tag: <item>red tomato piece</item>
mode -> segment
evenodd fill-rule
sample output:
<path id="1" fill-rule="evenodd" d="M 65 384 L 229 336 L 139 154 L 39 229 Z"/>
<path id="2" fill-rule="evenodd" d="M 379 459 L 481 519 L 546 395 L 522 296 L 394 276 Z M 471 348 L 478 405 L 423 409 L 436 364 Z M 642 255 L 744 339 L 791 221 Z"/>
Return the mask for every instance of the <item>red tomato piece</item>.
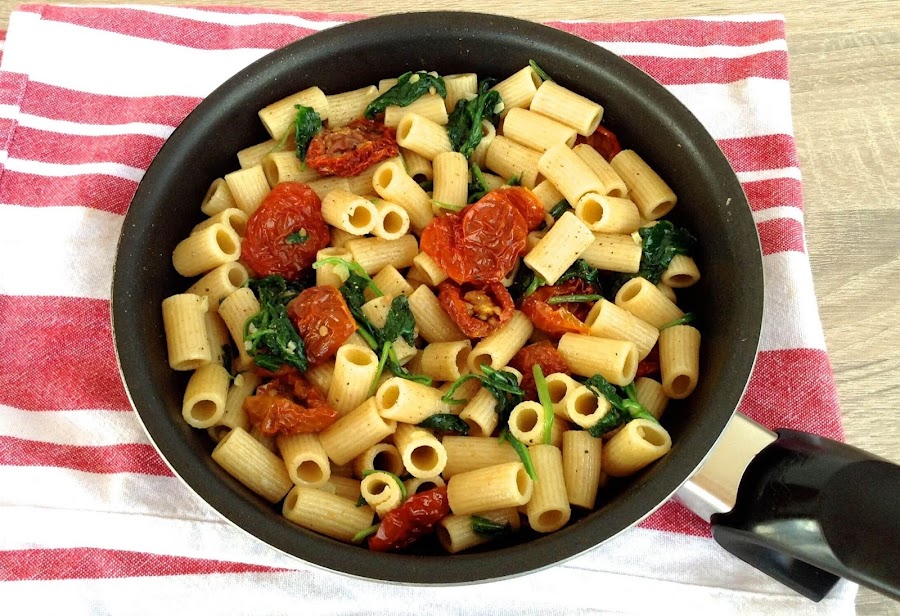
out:
<path id="1" fill-rule="evenodd" d="M 482 199 L 487 201 L 501 200 L 512 206 L 523 218 L 529 231 L 537 229 L 545 220 L 545 211 L 541 202 L 531 190 L 525 187 L 507 187 L 487 193 Z"/>
<path id="2" fill-rule="evenodd" d="M 535 327 L 553 336 L 560 336 L 566 333 L 588 334 L 589 328 L 583 321 L 589 309 L 589 303 L 567 303 L 551 305 L 547 301 L 553 297 L 567 295 L 587 294 L 592 292 L 591 286 L 580 279 L 570 279 L 558 285 L 541 287 L 522 301 L 521 310 L 532 322 Z"/>
<path id="3" fill-rule="evenodd" d="M 357 325 L 341 293 L 333 286 L 318 286 L 305 289 L 287 305 L 287 315 L 299 333 L 305 345 L 308 359 L 311 365 L 315 366 L 332 357 L 338 349 L 357 329 Z"/>
<path id="4" fill-rule="evenodd" d="M 610 130 L 600 125 L 593 134 L 587 137 L 578 136 L 575 144 L 587 143 L 605 158 L 609 163 L 622 149 L 617 136 Z"/>
<path id="5" fill-rule="evenodd" d="M 465 208 L 461 214 L 450 214 L 436 218 L 423 230 L 420 246 L 450 277 L 459 284 L 470 282 L 484 283 L 499 282 L 512 270 L 519 256 L 525 248 L 528 229 L 526 222 L 509 197 L 497 197 L 510 190 L 494 190 L 474 204 Z"/>
<path id="6" fill-rule="evenodd" d="M 450 513 L 449 502 L 446 485 L 414 495 L 399 507 L 387 513 L 381 522 L 376 533 L 369 538 L 368 547 L 374 551 L 398 550 L 409 546 L 421 537 L 431 532 L 436 524 Z"/>
<path id="7" fill-rule="evenodd" d="M 243 404 L 251 423 L 265 436 L 273 436 L 280 433 L 287 435 L 318 432 L 328 427 L 337 420 L 339 414 L 328 404 L 324 395 L 297 374 L 287 374 L 258 387 L 254 395 L 246 398 Z"/>
<path id="8" fill-rule="evenodd" d="M 273 188 L 256 211 L 249 217 L 246 236 L 241 245 L 241 257 L 259 276 L 280 275 L 288 279 L 294 279 L 314 262 L 318 251 L 328 246 L 330 239 L 330 232 L 321 213 L 321 201 L 314 191 L 305 184 L 294 182 L 283 182 Z"/>
<path id="9" fill-rule="evenodd" d="M 548 341 L 542 341 L 524 347 L 517 352 L 509 362 L 509 366 L 519 371 L 523 376 L 520 386 L 525 391 L 526 399 L 538 401 L 535 381 L 532 367 L 536 364 L 541 366 L 542 373 L 546 376 L 558 372 L 569 373 L 570 369 L 565 360 L 559 352 L 554 344 Z"/>
<path id="10" fill-rule="evenodd" d="M 484 338 L 500 328 L 512 318 L 515 308 L 514 303 L 506 287 L 497 282 L 484 284 L 464 284 L 462 287 L 450 280 L 446 280 L 438 286 L 440 304 L 468 338 Z"/>
<path id="11" fill-rule="evenodd" d="M 347 177 L 355 176 L 377 163 L 399 155 L 395 129 L 371 120 L 359 119 L 344 127 L 331 130 L 327 129 L 320 132 L 311 140 L 307 153 L 306 163 L 320 174 Z"/>
<path id="12" fill-rule="evenodd" d="M 647 377 L 661 374 L 660 373 L 660 367 L 658 347 L 654 347 L 647 356 L 639 362 L 635 378 Z"/>

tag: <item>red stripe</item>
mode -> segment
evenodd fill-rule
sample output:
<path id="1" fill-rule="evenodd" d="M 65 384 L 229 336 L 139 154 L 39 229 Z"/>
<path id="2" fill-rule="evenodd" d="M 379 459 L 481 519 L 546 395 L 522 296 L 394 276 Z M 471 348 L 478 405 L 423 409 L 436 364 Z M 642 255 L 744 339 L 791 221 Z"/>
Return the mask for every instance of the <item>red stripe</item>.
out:
<path id="1" fill-rule="evenodd" d="M 135 443 L 104 446 L 78 446 L 28 440 L 5 436 L 0 436 L 0 465 L 13 466 L 45 466 L 66 468 L 89 473 L 135 473 L 160 476 L 173 476 L 152 445 Z"/>
<path id="2" fill-rule="evenodd" d="M 108 301 L 79 298 L 49 297 L 21 297 L 0 295 L 0 348 L 5 349 L 0 356 L 0 403 L 26 410 L 63 409 L 67 410 L 86 409 L 131 410 L 123 388 L 114 355 Z"/>
<path id="3" fill-rule="evenodd" d="M 76 164 L 98 162 L 105 162 L 122 164 L 141 169 L 146 169 L 166 140 L 162 138 L 140 134 L 126 134 L 103 136 L 90 136 L 63 134 L 21 126 L 17 131 L 15 140 L 9 152 L 10 157 L 59 164 Z"/>
<path id="4" fill-rule="evenodd" d="M 799 166 L 793 137 L 785 134 L 759 136 L 716 140 L 718 144 L 730 162 L 735 171 L 739 172 L 750 171 L 756 171 Z"/>
<path id="5" fill-rule="evenodd" d="M 844 437 L 836 388 L 829 359 L 826 351 L 813 349 L 788 349 L 760 352 L 746 393 L 738 409 L 758 422 L 769 427 L 788 428 L 810 432 L 838 440 Z"/>
<path id="6" fill-rule="evenodd" d="M 800 221 L 788 218 L 780 218 L 757 223 L 757 229 L 760 239 L 763 255 L 785 252 L 798 252 L 805 253 L 804 229 Z"/>
<path id="7" fill-rule="evenodd" d="M 94 174 L 62 177 L 48 177 L 13 171 L 8 169 L 3 172 L 3 177 L 0 183 L 0 203 L 35 207 L 54 206 L 83 206 L 117 214 L 125 214 L 137 187 L 137 183 L 131 180 L 107 175 Z"/>
<path id="8" fill-rule="evenodd" d="M 802 185 L 800 181 L 792 178 L 775 178 L 775 179 L 747 182 L 741 183 L 752 210 L 759 211 L 774 207 L 788 206 L 803 209 Z"/>
<path id="9" fill-rule="evenodd" d="M 128 97 L 94 94 L 50 85 L 32 81 L 28 85 L 28 91 L 21 107 L 22 113 L 53 119 L 70 121 L 88 124 L 119 124 L 133 122 L 142 122 L 175 127 L 198 105 L 201 99 L 192 97 L 176 96 L 162 96 Z"/>
<path id="10" fill-rule="evenodd" d="M 269 23 L 237 26 L 212 23 L 134 9 L 118 8 L 112 11 L 104 8 L 66 7 L 49 5 L 42 15 L 44 19 L 95 29 L 198 49 L 231 49 L 242 48 L 273 49 L 281 47 L 315 32 L 316 30 L 287 24 Z"/>
<path id="11" fill-rule="evenodd" d="M 699 46 L 714 45 L 743 46 L 756 44 L 785 38 L 784 22 L 780 20 L 753 22 L 715 21 L 687 19 L 663 19 L 661 20 L 612 23 L 577 23 L 547 22 L 548 25 L 592 41 L 669 43 L 684 46 Z"/>
<path id="12" fill-rule="evenodd" d="M 336 13 L 316 11 L 305 11 L 299 12 L 261 7 L 257 7 L 233 5 L 234 6 L 189 6 L 193 10 L 213 13 L 234 14 L 263 14 L 276 15 L 299 16 L 311 21 L 355 21 L 365 19 L 368 15 L 357 13 Z"/>
<path id="13" fill-rule="evenodd" d="M 622 56 L 627 60 L 664 85 L 688 85 L 702 83 L 727 84 L 751 77 L 788 80 L 787 51 L 771 51 L 738 58 L 672 58 L 649 56 Z"/>
<path id="14" fill-rule="evenodd" d="M 35 549 L 0 551 L 0 581 L 87 579 L 185 575 L 200 575 L 230 573 L 274 573 L 288 570 L 243 563 L 138 552 L 93 548 L 60 548 L 56 549 Z"/>
<path id="15" fill-rule="evenodd" d="M 639 527 L 663 531 L 702 537 L 711 537 L 710 525 L 678 503 L 671 501 L 666 503 L 640 523 Z"/>
<path id="16" fill-rule="evenodd" d="M 0 71 L 0 104 L 7 105 L 18 105 L 23 95 L 28 84 L 28 79 L 27 75 L 5 71 Z"/>

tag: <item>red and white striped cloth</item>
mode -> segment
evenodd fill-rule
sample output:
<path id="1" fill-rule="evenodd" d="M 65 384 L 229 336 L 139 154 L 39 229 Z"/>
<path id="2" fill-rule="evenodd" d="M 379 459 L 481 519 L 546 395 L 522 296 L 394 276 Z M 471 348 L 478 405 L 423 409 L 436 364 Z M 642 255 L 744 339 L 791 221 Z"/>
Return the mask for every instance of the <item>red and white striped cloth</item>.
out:
<path id="1" fill-rule="evenodd" d="M 667 504 L 638 527 L 568 563 L 530 576 L 466 588 L 413 588 L 365 582 L 318 570 L 271 550 L 225 522 L 173 476 L 148 441 L 131 410 L 118 376 L 109 326 L 110 283 L 118 233 L 138 181 L 168 135 L 200 100 L 228 77 L 272 49 L 359 16 L 291 13 L 234 8 L 24 6 L 12 15 L 0 71 L 0 375 L 0 597 L 4 606 L 30 613 L 410 613 L 566 614 L 596 611 L 634 613 L 691 608 L 695 613 L 853 613 L 854 584 L 842 584 L 819 605 L 808 602 L 717 548 L 704 524 L 674 503 Z M 618 53 L 662 82 L 700 118 L 730 159 L 748 195 L 763 246 L 766 281 L 766 313 L 760 356 L 741 410 L 765 425 L 798 428 L 841 439 L 841 420 L 805 250 L 800 174 L 792 133 L 784 20 L 775 14 L 708 19 L 675 19 L 629 23 L 551 23 Z"/>

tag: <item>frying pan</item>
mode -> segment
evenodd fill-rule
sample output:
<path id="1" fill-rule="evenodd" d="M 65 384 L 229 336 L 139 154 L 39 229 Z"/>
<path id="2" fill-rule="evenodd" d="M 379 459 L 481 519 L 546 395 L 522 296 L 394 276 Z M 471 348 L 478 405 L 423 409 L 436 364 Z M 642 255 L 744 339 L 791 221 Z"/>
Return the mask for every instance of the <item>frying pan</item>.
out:
<path id="1" fill-rule="evenodd" d="M 113 280 L 112 318 L 119 363 L 129 396 L 150 438 L 172 469 L 188 486 L 226 518 L 272 547 L 324 568 L 369 579 L 422 584 L 458 584 L 502 578 L 549 567 L 597 545 L 642 520 L 679 490 L 678 498 L 712 522 L 714 536 L 726 548 L 812 599 L 821 599 L 841 576 L 898 597 L 900 580 L 891 560 L 899 552 L 900 467 L 845 445 L 792 431 L 773 433 L 740 416 L 731 421 L 754 364 L 763 311 L 762 259 L 754 223 L 740 184 L 716 144 L 690 112 L 647 75 L 603 49 L 560 31 L 511 18 L 468 13 L 420 13 L 381 17 L 339 27 L 303 39 L 265 57 L 238 73 L 200 104 L 166 142 L 140 184 L 124 223 Z M 187 376 L 168 369 L 160 302 L 188 286 L 171 268 L 171 251 L 199 220 L 198 206 L 211 180 L 235 169 L 236 151 L 267 139 L 255 111 L 311 84 L 331 93 L 357 88 L 409 70 L 427 69 L 444 73 L 475 72 L 482 76 L 505 76 L 519 69 L 533 58 L 561 84 L 604 104 L 604 122 L 666 179 L 680 197 L 672 219 L 696 233 L 704 277 L 686 300 L 697 313 L 704 333 L 700 384 L 689 400 L 674 403 L 664 422 L 675 444 L 668 455 L 635 477 L 611 485 L 605 504 L 554 534 L 524 537 L 481 552 L 447 556 L 426 541 L 412 554 L 373 553 L 296 527 L 217 466 L 209 456 L 214 445 L 205 432 L 191 429 L 181 418 L 180 409 Z"/>

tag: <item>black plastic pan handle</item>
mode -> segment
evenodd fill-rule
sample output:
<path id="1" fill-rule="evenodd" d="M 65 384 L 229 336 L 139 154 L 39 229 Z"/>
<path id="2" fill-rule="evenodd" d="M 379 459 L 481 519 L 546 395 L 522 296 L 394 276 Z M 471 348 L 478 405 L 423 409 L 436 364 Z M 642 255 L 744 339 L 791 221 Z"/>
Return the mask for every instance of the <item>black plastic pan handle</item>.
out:
<path id="1" fill-rule="evenodd" d="M 783 429 L 772 434 L 739 414 L 736 418 L 739 427 L 723 442 L 690 482 L 695 487 L 685 496 L 679 492 L 679 500 L 690 506 L 700 501 L 696 478 L 716 474 L 708 465 L 731 460 L 733 468 L 744 466 L 732 504 L 719 497 L 719 513 L 706 509 L 715 540 L 728 551 L 815 602 L 821 600 L 842 577 L 900 601 L 900 466 L 846 444 L 806 433 Z M 754 438 L 749 428 L 755 427 L 774 438 L 744 464 L 733 465 L 735 456 L 729 454 L 729 442 L 748 443 Z"/>

